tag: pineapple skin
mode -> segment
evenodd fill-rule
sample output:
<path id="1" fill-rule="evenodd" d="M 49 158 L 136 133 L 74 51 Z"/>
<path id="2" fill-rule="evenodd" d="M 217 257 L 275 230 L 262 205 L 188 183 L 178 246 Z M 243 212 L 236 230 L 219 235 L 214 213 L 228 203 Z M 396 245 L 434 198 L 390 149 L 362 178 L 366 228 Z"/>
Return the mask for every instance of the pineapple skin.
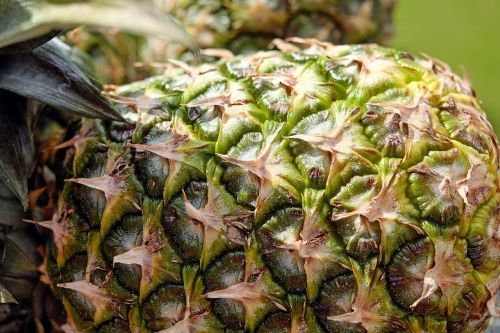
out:
<path id="1" fill-rule="evenodd" d="M 172 13 L 181 23 L 197 40 L 201 48 L 227 48 L 238 54 L 252 52 L 265 49 L 274 38 L 300 37 L 307 38 L 314 38 L 340 44 L 375 42 L 383 43 L 392 35 L 392 14 L 394 7 L 395 0 L 259 0 L 255 1 L 241 0 L 234 1 L 216 0 L 195 1 L 175 0 L 157 0 L 155 3 L 166 12 Z"/>
<path id="2" fill-rule="evenodd" d="M 194 38 L 202 49 L 212 48 L 228 50 L 236 54 L 249 53 L 266 49 L 274 38 L 285 38 L 295 36 L 306 38 L 314 38 L 339 44 L 375 42 L 385 44 L 392 35 L 392 16 L 395 0 L 282 0 L 236 1 L 214 0 L 193 1 L 175 0 L 154 0 L 155 5 L 162 11 L 173 15 Z M 183 45 L 151 38 L 138 37 L 114 31 L 99 31 L 83 29 L 78 29 L 66 35 L 66 40 L 91 55 L 97 75 L 106 83 L 121 84 L 144 78 L 153 73 L 155 62 L 170 58 L 191 61 L 194 55 Z M 133 66 L 138 63 L 147 66 Z"/>
<path id="3" fill-rule="evenodd" d="M 116 88 L 108 94 L 130 123 L 83 120 L 78 134 L 66 143 L 67 178 L 52 221 L 38 223 L 53 231 L 53 241 L 48 244 L 47 274 L 67 310 L 68 328 L 85 332 L 484 332 L 494 311 L 500 271 L 498 142 L 469 84 L 452 73 L 448 66 L 439 61 L 373 45 L 334 46 L 328 43 L 295 39 L 295 43 L 278 43 L 281 49 L 191 67 L 175 60 L 163 75 Z"/>

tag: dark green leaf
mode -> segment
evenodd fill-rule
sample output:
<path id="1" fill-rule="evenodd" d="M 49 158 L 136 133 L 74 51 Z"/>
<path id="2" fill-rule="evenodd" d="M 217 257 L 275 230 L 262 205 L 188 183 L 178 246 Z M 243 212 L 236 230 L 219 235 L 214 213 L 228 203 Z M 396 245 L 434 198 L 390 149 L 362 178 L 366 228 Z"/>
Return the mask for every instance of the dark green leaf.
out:
<path id="1" fill-rule="evenodd" d="M 95 85 L 100 89 L 102 88 L 102 83 L 96 78 L 96 74 L 94 65 L 92 57 L 77 47 L 68 45 L 58 38 L 54 38 L 51 43 L 58 48 L 62 55 L 68 59 L 76 65 L 92 82 Z"/>
<path id="2" fill-rule="evenodd" d="M 44 103 L 58 109 L 86 117 L 119 120 L 123 120 L 119 113 L 113 108 L 91 81 L 81 70 L 61 53 L 57 41 L 51 41 L 28 54 L 0 56 L 0 88 L 11 91 L 15 93 Z"/>
<path id="3" fill-rule="evenodd" d="M 47 42 L 59 34 L 59 31 L 54 31 L 50 33 L 21 42 L 16 43 L 5 47 L 0 49 L 0 55 L 9 54 L 19 54 L 28 53 Z"/>
<path id="4" fill-rule="evenodd" d="M 42 259 L 37 249 L 39 242 L 33 234 L 36 234 L 25 224 L 26 228 L 8 232 L 5 237 L 5 243 L 4 254 L 5 258 L 1 265 L 2 278 L 8 277 L 21 279 L 21 278 L 32 281 L 36 280 L 39 274 L 37 267 L 42 263 Z M 8 289 L 15 295 L 19 294 L 14 289 L 10 288 Z"/>
<path id="5" fill-rule="evenodd" d="M 30 301 L 30 299 L 37 284 L 33 281 L 28 279 L 14 277 L 0 277 L 0 282 L 9 292 L 18 303 L 25 304 Z"/>
<path id="6" fill-rule="evenodd" d="M 11 228 L 17 228 L 25 226 L 25 224 L 23 221 L 24 216 L 23 207 L 17 198 L 9 188 L 2 182 L 0 182 L 0 212 L 2 212 L 0 215 L 0 227 L 5 226 Z"/>
<path id="7" fill-rule="evenodd" d="M 16 300 L 3 284 L 0 281 L 0 304 L 7 303 L 18 303 Z"/>
<path id="8" fill-rule="evenodd" d="M 89 0 L 85 1 L 65 0 L 50 1 L 24 0 L 1 0 L 0 5 L 0 47 L 18 43 L 51 33 L 54 31 L 71 29 L 80 25 L 85 25 L 118 29 L 132 33 L 156 37 L 186 45 L 192 49 L 196 49 L 196 45 L 192 38 L 180 27 L 170 15 L 162 14 L 159 10 L 155 10 L 147 1 L 119 0 Z"/>
<path id="9" fill-rule="evenodd" d="M 33 139 L 30 126 L 29 114 L 27 110 L 27 103 L 25 98 L 8 92 L 0 90 L 0 178 L 3 182 L 21 202 L 26 210 L 28 206 L 28 189 L 27 180 L 34 157 L 35 151 Z"/>

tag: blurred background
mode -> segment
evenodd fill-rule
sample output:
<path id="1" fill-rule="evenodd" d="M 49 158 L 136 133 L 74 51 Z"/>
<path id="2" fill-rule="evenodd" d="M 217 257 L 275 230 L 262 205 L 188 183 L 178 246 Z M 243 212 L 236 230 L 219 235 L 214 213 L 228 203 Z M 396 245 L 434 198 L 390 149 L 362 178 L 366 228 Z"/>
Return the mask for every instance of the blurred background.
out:
<path id="1" fill-rule="evenodd" d="M 392 42 L 393 46 L 414 52 L 423 52 L 447 62 L 458 73 L 469 78 L 479 98 L 483 103 L 483 107 L 494 127 L 497 135 L 500 135 L 500 0 L 402 0 L 397 3 L 395 22 L 395 36 Z"/>

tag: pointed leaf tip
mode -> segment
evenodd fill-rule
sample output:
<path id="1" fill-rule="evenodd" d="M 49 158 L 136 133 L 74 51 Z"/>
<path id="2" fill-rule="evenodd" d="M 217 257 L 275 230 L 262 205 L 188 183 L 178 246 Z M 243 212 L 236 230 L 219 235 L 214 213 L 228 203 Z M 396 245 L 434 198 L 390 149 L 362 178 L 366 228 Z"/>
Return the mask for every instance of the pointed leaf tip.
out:
<path id="1" fill-rule="evenodd" d="M 36 100 L 61 110 L 85 117 L 124 121 L 123 117 L 115 110 L 101 92 L 81 70 L 64 56 L 60 49 L 62 42 L 56 40 L 48 43 L 28 54 L 0 56 L 1 65 L 0 70 L 0 88 L 10 91 L 22 96 Z"/>
<path id="2" fill-rule="evenodd" d="M 16 300 L 3 284 L 0 283 L 0 304 L 10 303 L 14 303 L 18 304 L 17 300 Z"/>

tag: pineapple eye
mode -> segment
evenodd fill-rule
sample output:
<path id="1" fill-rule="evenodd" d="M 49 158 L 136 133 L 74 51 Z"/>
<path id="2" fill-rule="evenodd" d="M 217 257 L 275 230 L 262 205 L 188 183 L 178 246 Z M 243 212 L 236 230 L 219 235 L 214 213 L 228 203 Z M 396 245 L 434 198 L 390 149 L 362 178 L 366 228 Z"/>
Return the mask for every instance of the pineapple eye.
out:
<path id="1" fill-rule="evenodd" d="M 205 273 L 206 292 L 221 290 L 244 281 L 245 254 L 241 252 L 230 252 L 218 258 L 212 265 L 208 267 Z M 232 329 L 240 329 L 244 327 L 245 319 L 245 310 L 242 304 L 235 300 L 219 298 L 211 300 L 212 307 L 217 316 L 221 319 L 226 326 Z"/>
<path id="2" fill-rule="evenodd" d="M 464 202 L 457 188 L 460 180 L 465 179 L 470 166 L 465 157 L 456 149 L 452 149 L 447 151 L 432 151 L 426 156 L 422 162 L 409 169 L 410 173 L 409 180 L 410 184 L 409 189 L 409 195 L 420 209 L 422 213 L 422 217 L 443 225 L 448 225 L 455 224 L 459 222 L 464 211 Z"/>
<path id="3" fill-rule="evenodd" d="M 136 172 L 143 185 L 143 187 L 147 195 L 157 198 L 162 197 L 164 192 L 164 185 L 169 174 L 170 168 L 168 160 L 150 152 L 139 152 L 135 151 L 134 155 L 137 165 Z M 145 136 L 141 143 L 148 145 L 153 145 L 160 144 L 170 138 L 171 134 L 169 130 L 164 128 L 166 121 L 155 125 Z"/>
<path id="4" fill-rule="evenodd" d="M 185 302 L 186 296 L 182 285 L 163 285 L 153 292 L 144 303 L 142 306 L 142 315 L 146 322 L 148 327 L 153 330 L 162 330 L 174 326 L 177 322 L 182 321 L 186 306 Z"/>
<path id="5" fill-rule="evenodd" d="M 289 333 L 291 325 L 291 316 L 288 314 L 283 312 L 279 312 L 271 315 L 266 318 L 259 327 L 257 333 Z"/>
<path id="6" fill-rule="evenodd" d="M 61 282 L 79 281 L 83 280 L 88 259 L 87 255 L 82 253 L 76 255 L 69 260 L 67 262 L 64 268 L 61 272 Z M 78 315 L 80 319 L 87 322 L 92 321 L 92 315 L 93 309 L 81 294 L 73 290 L 63 289 L 62 292 Z"/>
<path id="7" fill-rule="evenodd" d="M 277 279 L 291 292 L 298 293 L 305 291 L 306 285 L 306 277 L 304 267 L 304 258 L 301 257 L 297 249 L 287 246 L 300 239 L 300 233 L 304 218 L 301 209 L 289 208 L 276 214 L 262 225 L 258 231 L 259 237 L 263 247 L 264 259 Z"/>
<path id="8" fill-rule="evenodd" d="M 143 221 L 142 216 L 127 215 L 117 222 L 103 240 L 102 245 L 102 252 L 104 257 L 110 266 L 113 266 L 114 257 L 125 253 L 133 249 L 142 245 L 142 236 L 143 230 L 142 225 Z M 141 267 L 138 265 L 126 265 L 119 263 L 114 264 L 115 273 L 122 284 L 135 292 L 139 292 L 139 288 L 141 277 Z"/>
<path id="9" fill-rule="evenodd" d="M 387 276 L 389 290 L 391 295 L 395 302 L 406 309 L 410 309 L 411 305 L 422 295 L 423 285 L 423 278 L 426 272 L 429 268 L 429 262 L 432 262 L 433 249 L 432 244 L 426 237 L 418 240 L 410 242 L 399 249 L 393 256 L 388 266 Z M 438 309 L 441 295 L 440 293 L 436 293 L 419 304 L 413 311 L 423 314 L 429 314 Z"/>
<path id="10" fill-rule="evenodd" d="M 340 315 L 351 309 L 357 294 L 356 280 L 353 274 L 346 273 L 324 282 L 322 285 L 317 299 L 313 306 L 318 317 L 323 327 L 329 332 L 347 332 L 364 333 L 367 331 L 359 324 L 352 324 L 329 320 L 326 318 L 333 315 Z"/>
<path id="11" fill-rule="evenodd" d="M 188 216 L 182 193 L 176 196 L 164 207 L 162 225 L 172 244 L 178 255 L 186 262 L 199 262 L 203 248 L 204 231 L 202 224 Z M 186 187 L 184 191 L 192 204 L 197 208 L 205 206 L 206 201 L 206 183 L 202 182 L 193 182 Z"/>
<path id="12" fill-rule="evenodd" d="M 79 208 L 81 213 L 88 221 L 91 227 L 99 226 L 106 203 L 106 199 L 104 193 L 98 190 L 79 184 L 73 184 L 75 189 L 73 192 L 76 203 Z M 82 178 L 92 178 L 102 176 L 106 173 L 107 152 L 95 145 L 93 149 L 89 149 L 83 158 L 85 161 L 84 166 L 76 176 Z"/>

